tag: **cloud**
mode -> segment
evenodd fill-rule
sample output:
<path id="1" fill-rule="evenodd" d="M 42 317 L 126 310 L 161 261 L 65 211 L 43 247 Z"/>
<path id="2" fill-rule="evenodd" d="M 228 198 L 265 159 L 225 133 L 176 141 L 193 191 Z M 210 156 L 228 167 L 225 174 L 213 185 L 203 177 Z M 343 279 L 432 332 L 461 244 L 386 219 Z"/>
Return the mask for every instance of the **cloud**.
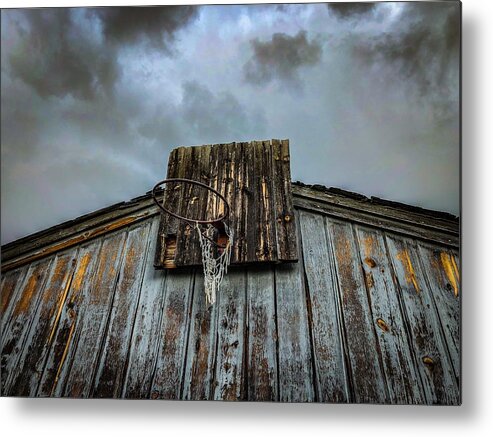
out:
<path id="1" fill-rule="evenodd" d="M 92 98 L 99 93 L 112 94 L 113 86 L 119 75 L 119 67 L 114 53 L 102 49 L 101 45 L 85 37 L 85 30 L 83 24 L 75 22 L 71 9 L 33 9 L 11 14 L 14 21 L 10 24 L 11 30 L 17 33 L 16 42 L 11 49 L 8 58 L 10 75 L 23 81 L 34 89 L 43 98 L 51 96 L 61 97 L 70 94 L 77 98 L 86 99 Z"/>
<path id="2" fill-rule="evenodd" d="M 274 33 L 270 41 L 263 42 L 256 38 L 250 41 L 253 51 L 253 56 L 244 66 L 244 76 L 247 82 L 258 85 L 266 84 L 275 79 L 286 81 L 291 84 L 298 83 L 298 71 L 301 67 L 308 66 L 314 66 L 320 61 L 322 50 L 320 43 L 314 40 L 308 41 L 307 36 L 305 31 L 299 31 L 295 36 L 291 36 L 284 33 Z"/>
<path id="3" fill-rule="evenodd" d="M 102 24 L 104 34 L 108 41 L 121 45 L 135 43 L 145 40 L 155 47 L 168 50 L 170 45 L 173 41 L 177 31 L 191 22 L 198 16 L 198 7 L 194 6 L 163 6 L 161 7 L 138 7 L 98 8 L 93 10 L 94 14 L 98 16 Z"/>
<path id="4" fill-rule="evenodd" d="M 70 95 L 79 99 L 92 99 L 97 95 L 104 94 L 111 99 L 115 84 L 121 76 L 121 67 L 118 61 L 118 49 L 145 41 L 149 42 L 152 48 L 157 48 L 169 55 L 171 46 L 175 38 L 175 33 L 198 16 L 197 7 L 187 6 L 171 6 L 169 7 L 149 8 L 131 7 L 72 9 L 68 8 L 50 9 L 28 9 L 20 11 L 5 12 L 13 21 L 9 23 L 10 31 L 16 34 L 16 41 L 9 51 L 8 59 L 10 74 L 28 84 L 43 98 Z M 99 23 L 103 34 L 96 32 Z"/>
<path id="5" fill-rule="evenodd" d="M 454 2 L 441 2 L 439 3 L 412 3 L 403 7 L 399 17 L 391 31 L 359 40 L 355 43 L 352 51 L 354 56 L 364 64 L 380 70 L 387 75 L 390 81 L 407 87 L 411 84 L 412 90 L 418 98 L 430 102 L 434 108 L 434 114 L 438 120 L 446 121 L 456 115 L 459 84 L 460 5 Z"/>
<path id="6" fill-rule="evenodd" d="M 327 7 L 330 13 L 341 19 L 345 19 L 360 18 L 365 15 L 373 13 L 376 8 L 377 4 L 375 3 L 368 3 L 358 2 L 344 3 L 328 3 Z"/>
<path id="7" fill-rule="evenodd" d="M 161 108 L 155 115 L 140 126 L 139 132 L 146 137 L 171 148 L 180 145 L 219 143 L 244 140 L 245 141 L 260 137 L 265 133 L 266 121 L 263 112 L 254 107 L 246 108 L 229 90 L 214 94 L 204 85 L 196 81 L 186 81 L 182 87 L 182 99 L 180 103 L 171 107 Z"/>

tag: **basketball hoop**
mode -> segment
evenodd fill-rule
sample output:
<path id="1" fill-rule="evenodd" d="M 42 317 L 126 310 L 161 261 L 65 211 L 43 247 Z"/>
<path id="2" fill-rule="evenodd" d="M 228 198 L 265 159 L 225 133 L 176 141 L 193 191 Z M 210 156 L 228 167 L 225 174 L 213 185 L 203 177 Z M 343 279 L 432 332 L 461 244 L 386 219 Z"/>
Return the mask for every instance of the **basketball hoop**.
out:
<path id="1" fill-rule="evenodd" d="M 178 219 L 186 222 L 196 229 L 201 247 L 204 276 L 204 284 L 207 304 L 212 305 L 215 301 L 217 292 L 230 263 L 234 233 L 225 222 L 229 215 L 230 209 L 228 202 L 223 195 L 213 188 L 201 182 L 183 178 L 170 178 L 159 182 L 152 188 L 152 196 L 154 201 L 161 210 L 170 215 Z M 186 183 L 204 188 L 218 197 L 224 204 L 224 211 L 219 217 L 212 219 L 199 219 L 184 217 L 170 210 L 157 200 L 156 194 L 156 190 L 160 185 L 178 182 Z M 225 233 L 227 237 L 227 243 L 222 245 L 213 240 L 214 228 Z M 218 249 L 222 249 L 220 254 Z"/>

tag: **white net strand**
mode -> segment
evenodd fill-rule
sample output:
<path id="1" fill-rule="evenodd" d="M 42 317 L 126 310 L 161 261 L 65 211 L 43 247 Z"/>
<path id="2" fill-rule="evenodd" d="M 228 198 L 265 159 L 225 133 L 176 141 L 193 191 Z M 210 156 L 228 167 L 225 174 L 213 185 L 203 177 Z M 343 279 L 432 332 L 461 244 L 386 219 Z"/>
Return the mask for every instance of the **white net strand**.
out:
<path id="1" fill-rule="evenodd" d="M 204 274 L 204 285 L 207 304 L 210 305 L 214 304 L 219 287 L 230 263 L 234 233 L 228 226 L 224 225 L 228 240 L 222 253 L 216 258 L 214 255 L 215 251 L 214 244 L 211 240 L 215 228 L 209 224 L 203 233 L 209 238 L 205 238 L 197 222 L 196 227 L 199 237 L 202 254 L 202 259 Z"/>

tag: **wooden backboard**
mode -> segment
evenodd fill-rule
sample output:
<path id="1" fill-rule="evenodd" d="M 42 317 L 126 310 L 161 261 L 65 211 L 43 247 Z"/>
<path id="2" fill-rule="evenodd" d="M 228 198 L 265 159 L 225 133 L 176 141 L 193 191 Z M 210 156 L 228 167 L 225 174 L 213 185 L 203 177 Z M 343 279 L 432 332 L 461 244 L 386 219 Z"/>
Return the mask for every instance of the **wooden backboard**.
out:
<path id="1" fill-rule="evenodd" d="M 186 178 L 207 184 L 223 195 L 230 205 L 230 214 L 227 224 L 234 230 L 231 264 L 297 262 L 297 236 L 291 189 L 289 140 L 270 140 L 187 147 L 180 147 L 172 151 L 169 158 L 167 178 Z M 195 229 L 185 222 L 163 213 L 160 225 L 155 260 L 155 268 L 170 268 L 202 265 L 199 240 Z M 184 183 L 175 183 L 168 186 L 164 194 L 163 201 L 167 208 L 185 217 L 200 219 L 211 219 L 217 217 L 223 212 L 224 204 L 212 193 L 203 188 Z M 223 241 L 224 235 L 217 234 L 218 241 Z"/>

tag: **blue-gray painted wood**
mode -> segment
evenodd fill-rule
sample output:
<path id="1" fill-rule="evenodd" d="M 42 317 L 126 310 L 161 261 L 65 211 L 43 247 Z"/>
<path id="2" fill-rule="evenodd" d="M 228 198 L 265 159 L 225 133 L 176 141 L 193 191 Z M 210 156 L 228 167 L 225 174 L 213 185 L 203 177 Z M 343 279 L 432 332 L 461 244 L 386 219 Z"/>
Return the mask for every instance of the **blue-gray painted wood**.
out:
<path id="1" fill-rule="evenodd" d="M 105 212 L 101 224 L 94 215 L 76 226 L 97 236 L 88 241 L 84 240 L 38 258 L 50 236 L 44 233 L 35 245 L 23 241 L 22 246 L 36 251 L 32 263 L 12 267 L 2 275 L 2 395 L 20 396 L 109 397 L 139 398 L 296 401 L 451 404 L 460 404 L 460 285 L 457 247 L 443 235 L 436 237 L 435 232 L 453 233 L 453 225 L 426 218 L 416 224 L 416 232 L 408 232 L 411 219 L 403 227 L 404 211 L 382 220 L 383 206 L 367 221 L 350 214 L 357 201 L 336 198 L 329 204 L 330 194 L 308 196 L 306 187 L 302 198 L 295 198 L 299 248 L 297 264 L 259 268 L 254 265 L 231 269 L 223 283 L 215 305 L 208 309 L 204 302 L 202 270 L 155 271 L 153 261 L 159 217 L 147 198 L 122 210 Z M 76 230 L 56 230 L 57 238 L 79 238 Z M 13 245 L 9 250 L 24 260 L 31 256 Z M 373 205 L 367 202 L 361 211 L 371 216 Z"/>

